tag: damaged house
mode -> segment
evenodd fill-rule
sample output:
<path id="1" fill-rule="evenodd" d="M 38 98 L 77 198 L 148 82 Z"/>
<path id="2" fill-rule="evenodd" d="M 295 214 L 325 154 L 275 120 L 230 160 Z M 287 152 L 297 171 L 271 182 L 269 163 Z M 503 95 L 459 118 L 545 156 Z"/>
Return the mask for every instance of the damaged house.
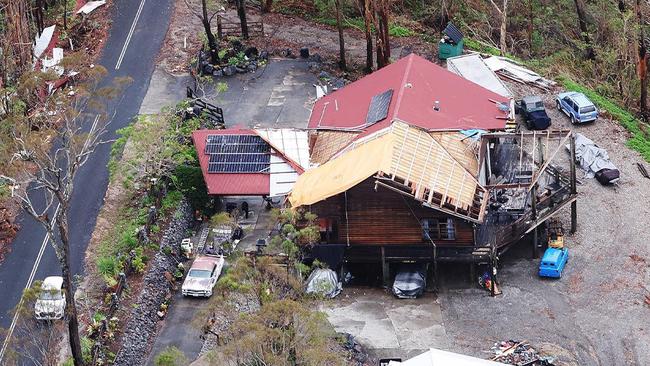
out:
<path id="1" fill-rule="evenodd" d="M 308 127 L 311 167 L 299 176 L 288 198 L 292 207 L 303 207 L 319 216 L 322 242 L 313 249 L 314 255 L 338 270 L 344 262 L 350 265 L 364 263 L 381 264 L 384 283 L 388 283 L 391 263 L 420 262 L 431 264 L 435 276 L 438 262 L 449 262 L 488 263 L 495 267 L 498 254 L 530 233 L 559 209 L 571 203 L 575 206 L 575 173 L 550 164 L 563 144 L 573 141 L 570 132 L 505 133 L 506 124 L 513 119 L 510 99 L 480 86 L 415 55 L 410 55 L 318 100 L 313 108 Z"/>

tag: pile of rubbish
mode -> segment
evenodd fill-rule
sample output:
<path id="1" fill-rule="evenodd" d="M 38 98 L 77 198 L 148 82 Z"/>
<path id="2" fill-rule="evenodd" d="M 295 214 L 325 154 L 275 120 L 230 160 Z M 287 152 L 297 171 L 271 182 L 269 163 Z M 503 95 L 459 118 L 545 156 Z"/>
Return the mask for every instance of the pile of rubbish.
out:
<path id="1" fill-rule="evenodd" d="M 498 362 L 511 365 L 526 366 L 554 366 L 552 357 L 542 357 L 530 344 L 525 341 L 508 340 L 495 343 L 491 349 L 495 355 L 491 360 Z"/>
<path id="2" fill-rule="evenodd" d="M 246 47 L 238 40 L 231 42 L 229 49 L 222 49 L 219 53 L 219 57 L 220 65 L 211 64 L 211 58 L 209 53 L 203 50 L 199 50 L 197 70 L 201 75 L 211 75 L 216 77 L 229 76 L 239 73 L 255 72 L 261 66 L 267 63 L 269 55 L 267 51 L 260 51 L 255 47 Z"/>

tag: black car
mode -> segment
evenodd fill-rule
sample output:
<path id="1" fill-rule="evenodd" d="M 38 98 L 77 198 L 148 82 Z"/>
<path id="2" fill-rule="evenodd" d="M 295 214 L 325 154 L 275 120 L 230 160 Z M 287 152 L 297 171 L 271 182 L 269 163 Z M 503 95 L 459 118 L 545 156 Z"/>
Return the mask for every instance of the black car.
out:
<path id="1" fill-rule="evenodd" d="M 537 96 L 527 96 L 518 101 L 516 106 L 517 110 L 522 116 L 527 128 L 533 130 L 542 130 L 547 128 L 551 125 L 551 120 L 546 111 L 541 97 Z"/>
<path id="2" fill-rule="evenodd" d="M 392 291 L 395 296 L 403 299 L 416 298 L 422 295 L 426 287 L 426 266 L 422 264 L 402 264 L 399 268 L 394 280 Z"/>

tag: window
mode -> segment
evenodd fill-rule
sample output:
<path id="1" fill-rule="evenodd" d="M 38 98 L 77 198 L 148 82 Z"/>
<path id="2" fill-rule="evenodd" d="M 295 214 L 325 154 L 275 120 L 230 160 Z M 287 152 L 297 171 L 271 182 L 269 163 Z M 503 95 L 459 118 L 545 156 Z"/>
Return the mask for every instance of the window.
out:
<path id="1" fill-rule="evenodd" d="M 427 241 L 430 240 L 456 240 L 456 233 L 454 221 L 451 217 L 446 219 L 423 219 L 422 222 L 423 235 L 423 239 Z"/>
<path id="2" fill-rule="evenodd" d="M 588 106 L 580 109 L 580 113 L 591 113 L 595 111 L 595 107 L 593 106 Z"/>

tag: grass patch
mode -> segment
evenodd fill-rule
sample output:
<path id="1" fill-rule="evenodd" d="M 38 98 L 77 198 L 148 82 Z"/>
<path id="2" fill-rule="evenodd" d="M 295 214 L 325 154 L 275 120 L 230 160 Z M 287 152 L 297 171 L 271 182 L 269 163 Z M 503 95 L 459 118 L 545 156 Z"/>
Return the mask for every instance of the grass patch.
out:
<path id="1" fill-rule="evenodd" d="M 591 89 L 577 83 L 566 76 L 561 76 L 557 79 L 567 90 L 579 92 L 584 94 L 602 110 L 603 110 L 630 132 L 632 136 L 626 143 L 627 146 L 640 153 L 646 162 L 650 162 L 650 136 L 644 130 L 644 124 L 630 112 L 620 106 L 615 102 L 603 96 Z"/>
<path id="2" fill-rule="evenodd" d="M 178 366 L 187 365 L 188 361 L 183 352 L 174 346 L 169 346 L 164 349 L 155 357 L 154 362 L 155 366 Z"/>

